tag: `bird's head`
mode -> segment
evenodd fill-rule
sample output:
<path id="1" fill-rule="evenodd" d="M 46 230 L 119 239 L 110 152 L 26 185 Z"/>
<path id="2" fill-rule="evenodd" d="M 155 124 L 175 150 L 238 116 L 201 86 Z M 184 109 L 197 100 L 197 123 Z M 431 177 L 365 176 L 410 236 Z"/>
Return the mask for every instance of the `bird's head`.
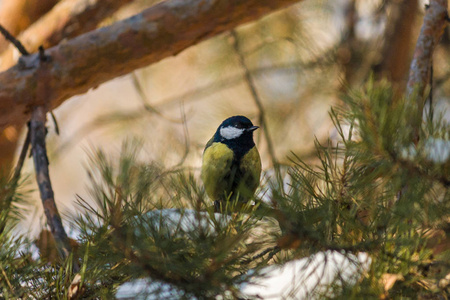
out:
<path id="1" fill-rule="evenodd" d="M 253 139 L 253 132 L 260 127 L 254 126 L 248 118 L 244 116 L 233 116 L 221 122 L 222 123 L 218 128 L 214 136 L 214 142 L 218 142 L 226 144 L 230 148 L 239 156 L 244 154 L 250 149 L 255 146 Z"/>
<path id="2" fill-rule="evenodd" d="M 253 140 L 253 132 L 260 127 L 254 126 L 250 120 L 244 116 L 235 116 L 225 119 L 217 130 L 216 134 L 220 139 L 222 143 L 228 140 L 236 140 L 244 138 Z"/>

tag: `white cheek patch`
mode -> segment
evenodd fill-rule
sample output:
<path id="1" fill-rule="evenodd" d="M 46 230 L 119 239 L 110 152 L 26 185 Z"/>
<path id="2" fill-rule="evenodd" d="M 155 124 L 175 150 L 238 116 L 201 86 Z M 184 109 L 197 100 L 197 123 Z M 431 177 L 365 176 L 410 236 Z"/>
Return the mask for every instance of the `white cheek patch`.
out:
<path id="1" fill-rule="evenodd" d="M 234 139 L 239 137 L 243 134 L 244 130 L 245 129 L 240 129 L 232 126 L 228 126 L 220 129 L 220 134 L 223 138 L 228 139 Z"/>

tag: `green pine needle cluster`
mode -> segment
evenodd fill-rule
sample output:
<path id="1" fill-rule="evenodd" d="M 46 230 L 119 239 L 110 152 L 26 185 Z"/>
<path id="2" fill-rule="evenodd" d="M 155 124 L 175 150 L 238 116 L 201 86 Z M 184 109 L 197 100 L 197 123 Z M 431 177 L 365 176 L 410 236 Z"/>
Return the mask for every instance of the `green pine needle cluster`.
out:
<path id="1" fill-rule="evenodd" d="M 139 159 L 140 147 L 136 142 L 125 143 L 119 158 L 108 157 L 102 150 L 90 154 L 89 177 L 91 182 L 88 197 L 77 197 L 78 213 L 69 220 L 78 233 L 78 246 L 73 255 L 79 262 L 81 279 L 75 284 L 82 299 L 111 299 L 120 285 L 133 279 L 146 278 L 157 284 L 152 293 L 166 299 L 210 299 L 222 294 L 223 300 L 242 297 L 239 287 L 253 278 L 265 275 L 260 271 L 266 266 L 284 263 L 327 250 L 356 254 L 360 252 L 368 253 L 372 262 L 370 268 L 352 285 L 334 283 L 322 296 L 345 299 L 366 297 L 371 298 L 430 297 L 449 296 L 450 286 L 445 278 L 450 272 L 450 253 L 448 247 L 450 235 L 450 160 L 434 153 L 442 141 L 448 146 L 450 125 L 440 118 L 426 119 L 421 124 L 418 138 L 414 138 L 414 123 L 423 116 L 405 99 L 396 97 L 388 84 L 370 82 L 363 90 L 346 95 L 343 106 L 331 110 L 330 116 L 340 137 L 339 141 L 316 142 L 315 162 L 306 162 L 293 155 L 282 187 L 275 179 L 267 181 L 269 203 L 249 207 L 243 212 L 219 214 L 213 212 L 212 203 L 207 197 L 197 175 L 182 171 L 168 171 L 156 163 L 143 162 Z M 71 268 L 72 260 L 52 262 L 31 257 L 30 241 L 14 234 L 18 213 L 19 191 L 12 194 L 12 205 L 6 205 L 7 198 L 2 198 L 0 249 L 0 298 L 65 299 L 73 292 L 75 275 Z M 388 288 L 384 279 L 389 276 L 397 278 Z M 1 188 L 7 190 L 7 181 L 1 183 Z"/>

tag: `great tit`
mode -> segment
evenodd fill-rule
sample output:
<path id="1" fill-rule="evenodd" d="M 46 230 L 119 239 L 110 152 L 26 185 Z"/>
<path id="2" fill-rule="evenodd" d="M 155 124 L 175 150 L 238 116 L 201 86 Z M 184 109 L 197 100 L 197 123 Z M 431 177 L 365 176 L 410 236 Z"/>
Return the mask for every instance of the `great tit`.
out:
<path id="1" fill-rule="evenodd" d="M 214 201 L 214 206 L 216 211 L 220 211 L 225 201 L 236 200 L 240 203 L 246 203 L 254 194 L 260 182 L 261 166 L 260 156 L 253 139 L 253 132 L 260 127 L 254 126 L 250 120 L 244 116 L 233 116 L 223 121 L 205 147 L 203 154 L 201 177 L 205 187 L 207 195 Z"/>

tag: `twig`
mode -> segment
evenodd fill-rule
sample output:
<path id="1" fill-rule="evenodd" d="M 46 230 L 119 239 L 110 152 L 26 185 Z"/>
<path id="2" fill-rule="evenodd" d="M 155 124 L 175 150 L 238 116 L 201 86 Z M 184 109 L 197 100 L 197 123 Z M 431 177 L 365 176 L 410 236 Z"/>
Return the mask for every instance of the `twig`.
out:
<path id="1" fill-rule="evenodd" d="M 60 133 L 59 126 L 56 118 L 52 110 L 50 113 L 50 114 L 52 118 L 53 123 L 54 123 L 55 128 L 55 132 L 58 136 Z"/>
<path id="2" fill-rule="evenodd" d="M 262 104 L 262 102 L 256 89 L 255 84 L 248 68 L 245 62 L 245 60 L 241 52 L 237 34 L 235 30 L 231 30 L 231 34 L 233 38 L 233 46 L 236 53 L 238 57 L 240 65 L 244 70 L 244 76 L 246 83 L 250 90 L 253 99 L 259 111 L 259 124 L 262 128 L 268 147 L 269 154 L 275 171 L 278 182 L 281 184 L 282 182 L 280 171 L 279 164 L 276 158 L 275 152 L 272 140 L 268 130 L 267 121 L 265 115 L 265 110 Z"/>
<path id="3" fill-rule="evenodd" d="M 27 155 L 28 150 L 30 143 L 30 132 L 29 123 L 28 125 L 27 134 L 18 160 L 15 168 L 14 173 L 12 180 L 13 183 L 17 184 L 19 178 L 22 170 L 25 159 Z"/>
<path id="4" fill-rule="evenodd" d="M 433 122 L 434 117 L 433 100 L 434 83 L 433 79 L 434 69 L 431 60 L 430 74 L 429 83 L 430 87 L 428 99 L 429 108 L 428 113 L 428 118 L 429 122 Z"/>
<path id="5" fill-rule="evenodd" d="M 10 282 L 4 269 L 2 269 L 4 268 L 0 266 L 2 273 L 6 281 L 9 288 L 10 288 L 11 292 L 14 292 L 14 289 Z"/>
<path id="6" fill-rule="evenodd" d="M 270 252 L 268 258 L 267 256 L 267 261 L 270 261 L 277 253 L 281 251 L 281 248 L 277 246 L 276 248 L 272 248 L 274 249 Z"/>
<path id="7" fill-rule="evenodd" d="M 30 125 L 32 150 L 37 182 L 39 187 L 41 199 L 43 204 L 45 214 L 53 236 L 55 240 L 56 247 L 60 256 L 64 259 L 68 258 L 71 251 L 71 248 L 68 237 L 65 231 L 58 211 L 56 205 L 49 175 L 48 162 L 45 139 L 46 135 L 46 130 L 45 125 L 46 119 L 45 110 L 41 105 L 33 109 Z M 77 265 L 74 261 L 74 270 L 78 271 Z"/>
<path id="8" fill-rule="evenodd" d="M 0 27 L 0 33 L 17 48 L 20 53 L 24 56 L 26 56 L 30 54 L 25 48 L 20 41 L 16 39 L 13 35 L 9 33 L 9 31 L 5 29 L 1 24 Z"/>
<path id="9" fill-rule="evenodd" d="M 255 260 L 260 258 L 269 253 L 269 255 L 268 260 L 269 260 L 277 253 L 281 251 L 281 249 L 279 246 L 275 246 L 266 249 L 259 254 L 256 255 L 251 258 L 244 261 L 243 260 L 243 264 L 248 264 Z"/>
<path id="10" fill-rule="evenodd" d="M 51 59 L 51 57 L 45 54 L 45 50 L 43 46 L 41 46 L 43 45 L 39 46 L 38 50 L 39 56 L 39 60 L 42 62 L 49 62 Z"/>

